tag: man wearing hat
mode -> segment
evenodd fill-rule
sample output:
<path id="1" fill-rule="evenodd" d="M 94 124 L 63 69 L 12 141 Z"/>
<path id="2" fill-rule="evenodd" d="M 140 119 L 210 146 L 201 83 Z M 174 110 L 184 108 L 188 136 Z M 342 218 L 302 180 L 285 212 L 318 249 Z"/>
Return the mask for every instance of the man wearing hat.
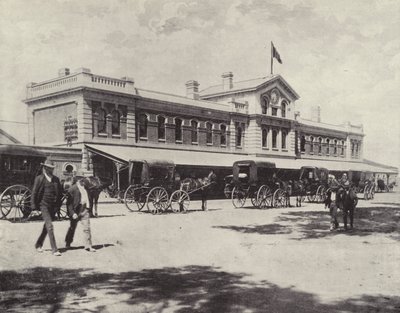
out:
<path id="1" fill-rule="evenodd" d="M 53 225 L 52 221 L 55 216 L 55 214 L 61 205 L 62 193 L 62 188 L 59 180 L 53 173 L 55 166 L 54 162 L 47 160 L 42 164 L 42 174 L 36 177 L 34 183 L 31 200 L 32 209 L 35 210 L 40 209 L 44 221 L 44 225 L 41 233 L 35 245 L 36 250 L 39 252 L 43 252 L 42 246 L 47 234 L 48 234 L 53 255 L 58 256 L 62 254 L 58 251 L 54 234 Z"/>

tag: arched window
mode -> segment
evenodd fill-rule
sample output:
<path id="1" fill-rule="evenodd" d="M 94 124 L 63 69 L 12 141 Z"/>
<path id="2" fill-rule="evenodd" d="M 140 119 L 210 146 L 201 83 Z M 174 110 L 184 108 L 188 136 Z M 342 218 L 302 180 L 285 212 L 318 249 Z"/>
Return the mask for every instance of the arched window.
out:
<path id="1" fill-rule="evenodd" d="M 354 142 L 351 142 L 351 157 L 354 157 Z"/>
<path id="2" fill-rule="evenodd" d="M 282 131 L 281 136 L 282 136 L 281 140 L 282 138 L 281 147 L 282 149 L 286 149 L 287 148 L 286 139 L 287 139 L 287 135 L 286 131 Z"/>
<path id="3" fill-rule="evenodd" d="M 313 153 L 314 151 L 314 138 L 312 135 L 310 138 L 310 152 Z"/>
<path id="4" fill-rule="evenodd" d="M 206 143 L 208 144 L 212 144 L 213 140 L 212 139 L 212 125 L 213 127 L 212 123 L 208 122 L 206 124 Z"/>
<path id="5" fill-rule="evenodd" d="M 175 121 L 175 140 L 178 141 L 182 141 L 182 120 L 178 118 L 176 118 Z"/>
<path id="6" fill-rule="evenodd" d="M 334 143 L 334 153 L 333 151 L 334 155 L 337 155 L 337 141 L 335 138 Z"/>
<path id="7" fill-rule="evenodd" d="M 236 145 L 237 147 L 241 147 L 242 145 L 242 138 L 243 132 L 241 127 L 239 126 L 237 126 L 236 131 Z"/>
<path id="8" fill-rule="evenodd" d="M 107 114 L 105 110 L 101 108 L 98 111 L 98 133 L 105 133 L 107 132 L 106 128 Z"/>
<path id="9" fill-rule="evenodd" d="M 326 142 L 327 146 L 326 153 L 328 156 L 330 153 L 330 139 L 327 139 Z"/>
<path id="10" fill-rule="evenodd" d="M 318 139 L 318 153 L 321 154 L 322 152 L 322 139 L 320 136 Z"/>
<path id="11" fill-rule="evenodd" d="M 161 116 L 159 116 L 157 117 L 158 131 L 158 139 L 161 140 L 165 140 L 165 117 Z"/>
<path id="12" fill-rule="evenodd" d="M 119 135 L 120 133 L 120 114 L 117 110 L 113 110 L 111 114 L 112 116 L 112 134 L 115 135 Z"/>
<path id="13" fill-rule="evenodd" d="M 272 148 L 277 148 L 277 136 L 278 134 L 277 130 L 273 130 L 272 133 Z"/>
<path id="14" fill-rule="evenodd" d="M 267 114 L 269 102 L 269 99 L 267 97 L 263 97 L 262 100 L 262 105 L 261 103 L 262 109 L 262 114 Z"/>
<path id="15" fill-rule="evenodd" d="M 268 131 L 265 127 L 263 130 L 262 128 L 262 147 L 264 148 L 268 147 Z"/>
<path id="16" fill-rule="evenodd" d="M 300 150 L 301 152 L 305 152 L 305 146 L 306 140 L 304 134 L 302 137 L 301 135 L 300 144 Z"/>
<path id="17" fill-rule="evenodd" d="M 198 125 L 197 121 L 192 120 L 191 123 L 191 139 L 192 143 L 197 143 L 198 141 Z"/>
<path id="18" fill-rule="evenodd" d="M 287 104 L 284 100 L 281 105 L 281 117 L 285 118 L 286 116 L 286 114 Z"/>
<path id="19" fill-rule="evenodd" d="M 342 139 L 341 144 L 341 155 L 343 156 L 344 155 L 345 143 Z"/>
<path id="20" fill-rule="evenodd" d="M 359 148 L 359 147 L 358 143 L 355 143 L 355 156 L 354 154 L 355 158 L 358 158 Z"/>
<path id="21" fill-rule="evenodd" d="M 143 138 L 147 138 L 147 134 L 148 118 L 146 114 L 140 114 L 139 117 L 139 137 Z"/>
<path id="22" fill-rule="evenodd" d="M 221 145 L 225 146 L 226 144 L 226 125 L 222 124 L 220 125 L 221 135 L 220 141 Z"/>

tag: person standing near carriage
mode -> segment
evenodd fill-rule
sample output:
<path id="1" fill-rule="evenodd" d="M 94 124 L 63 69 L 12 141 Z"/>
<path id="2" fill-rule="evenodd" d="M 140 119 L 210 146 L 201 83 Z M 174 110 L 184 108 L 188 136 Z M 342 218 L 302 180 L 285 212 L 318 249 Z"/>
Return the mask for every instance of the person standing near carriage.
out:
<path id="1" fill-rule="evenodd" d="M 32 209 L 35 210 L 40 209 L 44 224 L 42 231 L 36 242 L 35 247 L 38 252 L 43 252 L 43 243 L 48 233 L 53 256 L 61 256 L 61 253 L 58 251 L 54 233 L 53 223 L 51 222 L 55 219 L 55 214 L 59 209 L 61 205 L 62 193 L 62 189 L 59 178 L 52 174 L 53 173 L 55 166 L 54 162 L 47 160 L 42 164 L 42 174 L 36 177 L 33 185 L 31 201 Z"/>

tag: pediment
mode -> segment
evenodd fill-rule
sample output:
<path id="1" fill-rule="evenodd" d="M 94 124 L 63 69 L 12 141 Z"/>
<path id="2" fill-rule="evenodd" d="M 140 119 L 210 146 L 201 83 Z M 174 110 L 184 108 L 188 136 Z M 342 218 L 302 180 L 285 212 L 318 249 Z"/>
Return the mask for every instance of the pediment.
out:
<path id="1" fill-rule="evenodd" d="M 268 97 L 273 105 L 278 104 L 281 100 L 285 100 L 291 102 L 298 100 L 299 96 L 289 84 L 279 75 L 261 84 L 256 88 L 257 92 Z"/>

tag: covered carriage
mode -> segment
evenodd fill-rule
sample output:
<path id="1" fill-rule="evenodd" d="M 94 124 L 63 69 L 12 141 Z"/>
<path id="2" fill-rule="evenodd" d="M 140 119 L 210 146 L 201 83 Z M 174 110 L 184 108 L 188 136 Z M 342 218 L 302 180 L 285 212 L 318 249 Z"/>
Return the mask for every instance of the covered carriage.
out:
<path id="1" fill-rule="evenodd" d="M 303 181 L 305 185 L 306 194 L 308 201 L 313 202 L 318 202 L 320 203 L 324 201 L 326 197 L 326 192 L 328 188 L 328 177 L 329 173 L 328 169 L 320 167 L 308 166 L 303 166 L 300 170 L 300 175 L 299 179 Z"/>
<path id="2" fill-rule="evenodd" d="M 252 204 L 254 207 L 265 208 L 274 206 L 279 207 L 284 206 L 285 202 L 285 192 L 281 189 L 278 181 L 276 175 L 277 170 L 275 164 L 271 162 L 248 160 L 241 161 L 238 161 L 233 164 L 233 177 L 232 181 L 233 187 L 231 197 L 233 205 L 237 208 L 243 207 L 245 204 L 247 199 L 250 199 Z"/>
<path id="3" fill-rule="evenodd" d="M 10 218 L 14 220 L 28 217 L 32 211 L 31 206 L 31 190 L 34 180 L 40 169 L 41 164 L 46 158 L 45 154 L 31 147 L 15 145 L 2 145 L 0 148 L 0 168 L 1 172 L 0 179 L 0 200 L 1 218 Z"/>
<path id="4" fill-rule="evenodd" d="M 348 174 L 349 179 L 354 187 L 357 193 L 362 193 L 365 200 L 369 200 L 374 198 L 375 190 L 375 178 L 373 173 L 368 171 L 363 172 L 357 171 L 349 171 Z"/>

